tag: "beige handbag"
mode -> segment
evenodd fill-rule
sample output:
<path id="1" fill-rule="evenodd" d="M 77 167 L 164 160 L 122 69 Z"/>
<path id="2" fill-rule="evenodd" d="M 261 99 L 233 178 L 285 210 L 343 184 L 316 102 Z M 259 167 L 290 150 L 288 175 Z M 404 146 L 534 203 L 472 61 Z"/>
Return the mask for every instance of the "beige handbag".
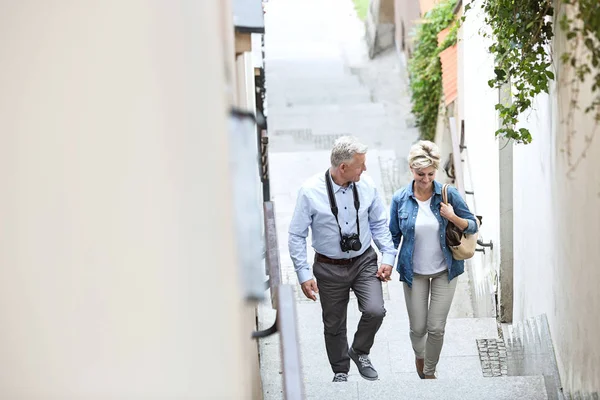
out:
<path id="1" fill-rule="evenodd" d="M 464 260 L 472 258 L 475 253 L 477 243 L 478 233 L 472 234 L 465 234 L 451 222 L 449 220 L 445 233 L 447 245 L 450 247 L 453 255 L 453 259 L 458 260 Z M 448 204 L 448 197 L 447 192 L 449 184 L 444 184 L 442 192 L 443 200 L 444 204 Z M 475 218 L 478 226 L 480 226 L 479 218 Z"/>

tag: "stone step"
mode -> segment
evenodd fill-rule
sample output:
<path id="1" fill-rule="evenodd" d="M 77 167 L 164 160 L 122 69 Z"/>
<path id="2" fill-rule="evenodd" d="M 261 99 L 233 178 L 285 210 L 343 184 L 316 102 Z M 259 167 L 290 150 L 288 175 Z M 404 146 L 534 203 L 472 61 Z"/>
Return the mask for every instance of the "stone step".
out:
<path id="1" fill-rule="evenodd" d="M 287 59 L 271 59 L 266 57 L 265 61 L 266 75 L 268 76 L 280 74 L 291 74 L 287 76 L 292 77 L 303 74 L 318 76 L 324 74 L 338 77 L 348 70 L 342 58 L 334 56 L 328 59 L 311 59 L 313 58 L 291 60 Z M 268 53 L 268 46 L 265 52 Z"/>
<path id="2" fill-rule="evenodd" d="M 408 319 L 401 284 L 397 282 L 390 282 L 384 286 L 387 314 L 375 340 L 371 353 L 371 358 L 382 380 L 388 380 L 400 375 L 408 379 L 418 379 L 414 371 L 414 353 L 410 344 Z M 447 323 L 443 350 L 437 369 L 439 379 L 452 379 L 470 376 L 474 378 L 483 378 L 483 372 L 476 339 L 497 339 L 497 326 L 494 318 L 450 318 Z M 320 305 L 305 298 L 296 282 L 295 274 L 290 266 L 284 265 L 282 282 L 294 284 L 297 300 L 297 318 L 300 337 L 300 349 L 303 368 L 303 377 L 306 382 L 328 382 L 333 376 L 327 359 L 323 336 L 323 328 Z M 275 335 L 260 341 L 263 383 L 268 384 L 275 384 L 280 381 L 281 366 L 279 351 L 279 338 Z M 356 299 L 352 293 L 348 311 L 348 337 L 351 341 L 360 317 Z M 267 307 L 262 307 L 259 313 L 259 330 L 270 326 L 275 317 L 275 312 Z M 357 374 L 356 368 L 351 366 L 351 380 L 361 380 Z M 461 307 L 455 303 L 451 315 Z"/>
<path id="3" fill-rule="evenodd" d="M 280 120 L 281 119 L 270 120 L 269 131 L 275 136 L 290 134 L 298 130 L 303 130 L 310 131 L 312 136 L 340 134 L 338 135 L 349 135 L 360 136 L 365 134 L 374 133 L 381 135 L 386 132 L 399 133 L 406 128 L 406 122 L 402 120 L 390 120 L 388 121 L 379 119 L 372 122 L 367 118 L 356 118 L 334 119 L 326 122 L 316 122 L 307 117 L 305 118 L 299 118 Z"/>
<path id="4" fill-rule="evenodd" d="M 517 321 L 513 324 L 502 324 L 503 335 L 508 355 L 507 361 L 509 373 L 516 375 L 544 375 L 547 389 L 550 399 L 559 399 L 564 397 L 561 391 L 561 382 L 552 339 L 546 315 L 543 314 L 520 321 Z M 566 398 L 570 398 L 567 393 Z"/>
<path id="5" fill-rule="evenodd" d="M 368 102 L 372 99 L 368 93 L 351 93 L 347 94 L 343 93 L 339 93 L 335 94 L 326 94 L 320 95 L 306 94 L 302 94 L 295 96 L 286 95 L 286 96 L 279 97 L 269 96 L 269 104 L 276 106 L 293 106 L 300 105 L 323 104 L 337 104 L 339 105 L 356 104 Z"/>
<path id="6" fill-rule="evenodd" d="M 281 107 L 271 106 L 268 110 L 270 115 L 283 118 L 289 116 L 322 115 L 329 116 L 339 114 L 361 116 L 383 116 L 387 115 L 388 108 L 384 105 L 379 103 L 363 103 L 343 106 L 337 105 L 298 106 L 292 107 Z"/>
<path id="7" fill-rule="evenodd" d="M 314 94 L 329 93 L 365 92 L 370 93 L 369 89 L 361 84 L 356 77 L 350 76 L 344 79 L 339 79 L 335 82 L 321 79 L 320 77 L 316 79 L 308 79 L 304 78 L 292 81 L 292 80 L 276 82 L 280 79 L 267 80 L 267 84 L 268 96 L 286 94 L 292 94 L 292 95 L 308 93 Z"/>
<path id="8" fill-rule="evenodd" d="M 351 99 L 354 101 L 344 103 L 353 105 L 372 102 L 373 99 L 369 91 L 362 87 L 358 86 L 354 88 L 349 87 L 327 88 L 322 88 L 316 89 L 306 92 L 299 90 L 278 90 L 269 94 L 269 104 L 275 107 L 285 106 L 289 108 L 290 106 L 286 105 L 285 101 L 291 101 L 293 106 L 305 106 L 327 104 L 332 99 L 344 100 L 345 99 Z"/>
<path id="9" fill-rule="evenodd" d="M 399 376 L 391 380 L 382 380 L 371 382 L 365 380 L 343 383 L 305 383 L 305 399 L 324 400 L 382 400 L 409 399 L 432 400 L 512 400 L 516 399 L 539 400 L 548 399 L 542 376 L 487 378 L 479 378 L 467 377 L 451 379 L 423 380 Z M 264 386 L 265 400 L 275 400 L 283 399 L 281 386 L 276 384 Z"/>

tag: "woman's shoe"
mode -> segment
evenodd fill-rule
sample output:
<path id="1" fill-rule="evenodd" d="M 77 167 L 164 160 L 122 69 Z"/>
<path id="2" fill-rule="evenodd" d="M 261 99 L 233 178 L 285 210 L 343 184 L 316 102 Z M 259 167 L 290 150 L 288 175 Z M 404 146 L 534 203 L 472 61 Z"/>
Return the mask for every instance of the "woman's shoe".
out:
<path id="1" fill-rule="evenodd" d="M 425 379 L 425 376 L 423 372 L 424 366 L 424 359 L 415 358 L 415 362 L 416 368 L 418 374 L 421 379 Z"/>
<path id="2" fill-rule="evenodd" d="M 435 375 L 424 375 L 424 379 L 437 379 Z"/>

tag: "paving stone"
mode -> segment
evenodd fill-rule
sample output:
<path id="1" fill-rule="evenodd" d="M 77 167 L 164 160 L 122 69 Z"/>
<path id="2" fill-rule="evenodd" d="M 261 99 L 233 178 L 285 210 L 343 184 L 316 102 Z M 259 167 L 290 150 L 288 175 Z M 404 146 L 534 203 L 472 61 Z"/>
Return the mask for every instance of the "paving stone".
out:
<path id="1" fill-rule="evenodd" d="M 384 399 L 404 399 L 437 400 L 441 399 L 448 400 L 463 400 L 504 399 L 509 400 L 518 399 L 539 400 L 546 399 L 546 395 L 543 378 L 539 376 L 532 377 L 503 377 L 490 379 L 484 378 L 450 377 L 446 379 L 428 380 L 406 380 L 366 382 L 358 387 L 358 396 L 359 400 Z"/>

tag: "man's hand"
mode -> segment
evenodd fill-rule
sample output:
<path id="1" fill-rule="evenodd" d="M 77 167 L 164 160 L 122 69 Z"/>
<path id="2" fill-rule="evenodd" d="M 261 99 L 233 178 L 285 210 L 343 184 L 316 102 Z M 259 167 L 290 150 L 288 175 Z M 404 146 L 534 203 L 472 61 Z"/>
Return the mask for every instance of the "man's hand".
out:
<path id="1" fill-rule="evenodd" d="M 316 302 L 316 298 L 315 294 L 318 293 L 318 289 L 316 281 L 313 279 L 311 279 L 301 284 L 301 287 L 303 292 L 306 297 Z"/>
<path id="2" fill-rule="evenodd" d="M 381 265 L 378 270 L 376 276 L 381 280 L 385 282 L 386 281 L 390 281 L 393 269 L 394 268 L 390 265 L 386 264 L 381 264 Z"/>

